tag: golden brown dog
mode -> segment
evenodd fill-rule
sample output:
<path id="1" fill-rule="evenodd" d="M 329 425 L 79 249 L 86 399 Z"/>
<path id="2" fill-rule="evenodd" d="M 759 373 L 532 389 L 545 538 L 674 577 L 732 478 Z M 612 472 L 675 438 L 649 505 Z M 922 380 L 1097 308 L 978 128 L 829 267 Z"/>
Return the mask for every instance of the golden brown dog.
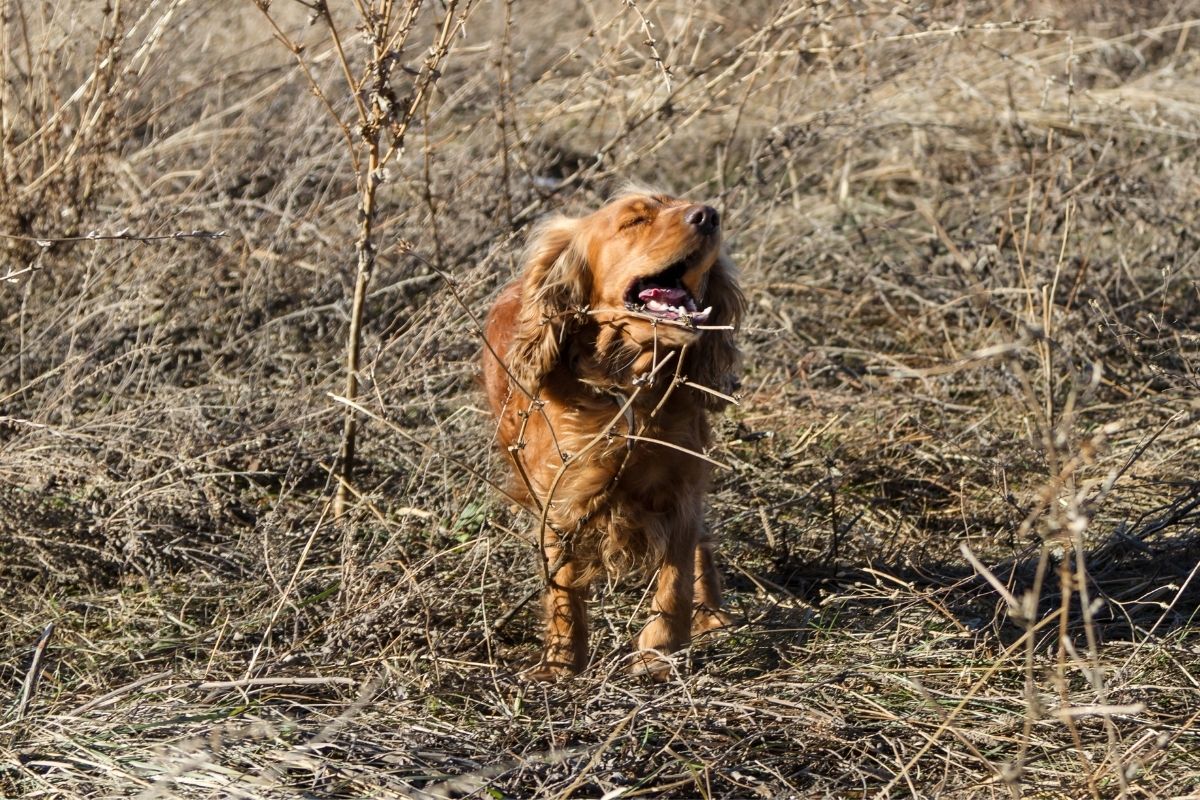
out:
<path id="1" fill-rule="evenodd" d="M 686 645 L 691 635 L 725 624 L 729 618 L 720 609 L 720 588 L 703 515 L 711 465 L 703 455 L 711 440 L 706 411 L 723 408 L 736 385 L 739 359 L 732 335 L 746 306 L 734 268 L 722 250 L 720 220 L 715 208 L 655 193 L 631 190 L 584 218 L 554 217 L 535 227 L 526 250 L 522 276 L 503 290 L 487 318 L 483 373 L 489 403 L 498 420 L 498 438 L 513 467 L 515 492 L 540 518 L 533 528 L 545 562 L 547 631 L 541 663 L 533 677 L 548 679 L 583 669 L 588 659 L 585 599 L 588 585 L 601 570 L 618 575 L 658 568 L 651 620 L 637 637 L 635 669 L 663 678 L 670 668 L 665 656 Z"/>

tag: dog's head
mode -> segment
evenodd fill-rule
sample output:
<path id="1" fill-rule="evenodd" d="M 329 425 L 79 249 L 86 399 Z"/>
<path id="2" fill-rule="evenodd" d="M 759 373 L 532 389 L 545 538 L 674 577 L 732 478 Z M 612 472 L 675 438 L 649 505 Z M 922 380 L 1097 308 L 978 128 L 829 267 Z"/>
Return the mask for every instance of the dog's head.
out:
<path id="1" fill-rule="evenodd" d="M 525 255 L 521 312 L 510 364 L 513 374 L 533 392 L 558 365 L 568 342 L 582 341 L 615 384 L 622 384 L 653 367 L 653 358 L 689 345 L 685 372 L 690 380 L 726 392 L 736 378 L 737 355 L 732 334 L 744 311 L 745 299 L 737 283 L 736 270 L 722 248 L 721 217 L 713 207 L 649 191 L 631 189 L 585 218 L 553 217 L 535 228 Z"/>

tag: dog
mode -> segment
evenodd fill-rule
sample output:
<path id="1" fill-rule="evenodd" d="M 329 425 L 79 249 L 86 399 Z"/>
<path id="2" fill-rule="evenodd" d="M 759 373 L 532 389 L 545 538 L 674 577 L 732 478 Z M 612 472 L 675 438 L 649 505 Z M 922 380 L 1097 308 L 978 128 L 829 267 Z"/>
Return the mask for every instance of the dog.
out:
<path id="1" fill-rule="evenodd" d="M 513 495 L 536 515 L 533 535 L 542 557 L 546 630 L 542 658 L 530 677 L 552 681 L 583 670 L 588 660 L 586 601 L 589 584 L 602 572 L 615 576 L 658 570 L 650 620 L 636 637 L 633 670 L 662 680 L 671 673 L 670 654 L 685 646 L 693 635 L 729 624 L 732 618 L 720 608 L 720 584 L 703 510 L 712 465 L 704 454 L 712 439 L 708 413 L 728 406 L 739 384 L 740 356 L 733 337 L 747 306 L 735 268 L 723 248 L 720 217 L 715 208 L 643 189 L 627 189 L 594 213 L 578 218 L 557 215 L 536 225 L 528 240 L 520 276 L 501 291 L 486 320 L 482 374 L 489 405 L 497 420 L 497 439 L 514 474 Z"/>

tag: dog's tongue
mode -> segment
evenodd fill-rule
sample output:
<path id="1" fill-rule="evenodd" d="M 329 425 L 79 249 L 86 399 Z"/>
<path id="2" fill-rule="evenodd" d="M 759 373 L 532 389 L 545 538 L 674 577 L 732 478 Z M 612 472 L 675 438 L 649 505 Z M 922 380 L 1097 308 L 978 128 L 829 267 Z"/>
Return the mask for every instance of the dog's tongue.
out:
<path id="1" fill-rule="evenodd" d="M 641 291 L 638 295 L 639 299 L 648 304 L 652 301 L 658 301 L 665 304 L 675 306 L 682 305 L 688 297 L 688 293 L 685 289 L 678 287 L 669 288 L 665 287 L 653 287 Z"/>

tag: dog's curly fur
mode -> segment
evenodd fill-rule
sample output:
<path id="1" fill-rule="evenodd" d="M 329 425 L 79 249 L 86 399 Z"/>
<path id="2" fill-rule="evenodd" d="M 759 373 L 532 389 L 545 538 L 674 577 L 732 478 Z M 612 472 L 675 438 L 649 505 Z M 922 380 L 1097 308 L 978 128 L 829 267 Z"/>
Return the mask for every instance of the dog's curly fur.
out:
<path id="1" fill-rule="evenodd" d="M 602 570 L 614 575 L 658 568 L 653 618 L 638 636 L 636 668 L 661 677 L 670 667 L 664 656 L 686 644 L 691 634 L 723 625 L 729 619 L 719 608 L 719 584 L 702 513 L 711 465 L 700 457 L 711 441 L 706 412 L 722 408 L 738 384 L 739 355 L 732 337 L 746 306 L 734 267 L 723 250 L 717 211 L 646 189 L 627 190 L 598 211 L 581 218 L 557 216 L 540 223 L 530 235 L 521 276 L 502 291 L 487 318 L 483 373 L 488 400 L 498 420 L 498 439 L 514 470 L 514 491 L 547 521 L 534 526 L 549 570 L 553 569 L 545 601 L 548 628 L 542 660 L 535 677 L 550 678 L 582 669 L 587 660 L 586 587 Z M 643 297 L 667 298 L 668 311 Z"/>

